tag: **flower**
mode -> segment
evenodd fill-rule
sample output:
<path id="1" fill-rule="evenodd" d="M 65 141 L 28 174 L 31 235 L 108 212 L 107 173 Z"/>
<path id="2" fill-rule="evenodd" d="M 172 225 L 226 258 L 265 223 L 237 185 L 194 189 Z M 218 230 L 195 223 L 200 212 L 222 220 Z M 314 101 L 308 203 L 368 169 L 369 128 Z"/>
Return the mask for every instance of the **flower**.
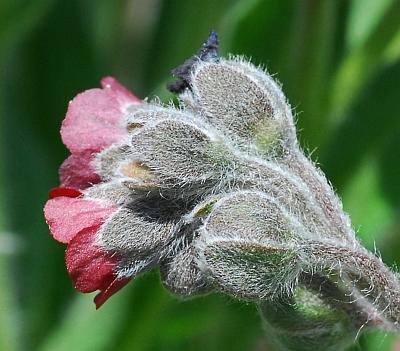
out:
<path id="1" fill-rule="evenodd" d="M 95 300 L 97 307 L 101 306 L 110 296 L 125 285 L 130 280 L 118 276 L 116 269 L 121 260 L 116 253 L 107 252 L 101 244 L 99 233 L 100 228 L 117 209 L 117 204 L 109 200 L 93 199 L 84 195 L 84 190 L 92 187 L 101 182 L 101 178 L 96 172 L 93 165 L 93 161 L 98 153 L 127 136 L 127 132 L 123 125 L 123 119 L 127 109 L 131 106 L 139 103 L 139 99 L 132 94 L 112 77 L 102 79 L 102 89 L 92 89 L 80 94 L 70 102 L 67 114 L 61 129 L 62 140 L 72 153 L 60 167 L 60 187 L 50 190 L 49 199 L 44 209 L 46 220 L 55 239 L 68 245 L 66 252 L 66 265 L 75 287 L 82 292 L 100 291 Z"/>
<path id="2" fill-rule="evenodd" d="M 179 108 L 139 100 L 113 78 L 105 78 L 102 82 L 103 89 L 92 89 L 79 95 L 70 103 L 61 131 L 62 140 L 73 154 L 60 167 L 60 187 L 52 190 L 45 211 L 46 220 L 55 239 L 68 245 L 66 252 L 67 270 L 76 288 L 82 292 L 101 291 L 94 299 L 97 307 L 134 277 L 159 265 L 163 283 L 173 293 L 183 296 L 198 295 L 217 287 L 237 297 L 251 299 L 277 294 L 291 289 L 300 271 L 295 247 L 282 244 L 283 237 L 300 230 L 324 226 L 326 221 L 315 219 L 324 216 L 323 209 L 293 180 L 285 162 L 297 145 L 291 111 L 278 85 L 272 78 L 245 61 L 238 59 L 225 60 L 218 57 L 216 36 L 212 34 L 196 56 L 173 71 L 178 81 L 170 85 L 170 89 L 178 93 L 183 107 Z M 291 220 L 290 214 L 302 215 L 305 211 L 313 215 L 303 228 Z M 291 200 L 290 213 L 286 214 L 284 204 L 275 198 Z"/>
<path id="3" fill-rule="evenodd" d="M 220 60 L 217 51 L 216 35 L 211 35 L 200 51 L 198 57 L 190 59 L 174 71 L 178 81 L 169 86 L 179 94 L 183 108 L 177 108 L 153 102 L 141 101 L 112 77 L 102 79 L 102 89 L 92 89 L 80 94 L 71 101 L 61 129 L 62 140 L 72 153 L 60 167 L 60 187 L 50 190 L 50 198 L 45 207 L 45 217 L 54 238 L 68 245 L 66 251 L 66 266 L 75 288 L 84 293 L 100 290 L 95 301 L 97 308 L 131 279 L 159 265 L 163 283 L 170 291 L 181 296 L 190 296 L 207 292 L 216 286 L 239 296 L 249 298 L 255 295 L 250 286 L 227 288 L 232 282 L 217 271 L 222 266 L 217 253 L 226 250 L 214 239 L 213 219 L 220 216 L 221 212 L 213 210 L 238 197 L 246 203 L 250 199 L 258 200 L 260 183 L 256 178 L 265 179 L 271 176 L 270 171 L 260 173 L 256 155 L 264 150 L 276 155 L 293 142 L 294 129 L 289 108 L 282 115 L 271 111 L 281 105 L 286 106 L 284 97 L 275 82 L 268 75 L 265 82 L 247 77 L 261 72 L 242 60 Z M 244 242 L 229 242 L 229 249 L 241 251 Z M 227 83 L 232 89 L 221 86 L 221 79 Z M 282 255 L 290 259 L 291 254 L 281 250 Z M 280 250 L 275 248 L 272 255 L 280 255 Z M 296 275 L 288 270 L 287 275 Z M 257 252 L 257 245 L 252 248 Z"/>
<path id="4" fill-rule="evenodd" d="M 92 89 L 80 94 L 71 101 L 61 128 L 61 137 L 72 154 L 60 167 L 60 187 L 51 190 L 44 212 L 51 232 L 56 240 L 68 244 L 65 257 L 67 269 L 76 289 L 85 293 L 100 290 L 94 301 L 97 308 L 132 279 L 149 270 L 159 266 L 162 284 L 173 293 L 185 297 L 203 294 L 217 288 L 237 298 L 256 301 L 264 306 L 264 318 L 272 300 L 283 304 L 290 301 L 311 311 L 317 310 L 322 303 L 330 314 L 336 315 L 336 308 L 347 316 L 355 331 L 361 326 L 378 326 L 394 331 L 400 323 L 400 284 L 397 278 L 379 259 L 362 247 L 356 238 L 348 216 L 343 211 L 341 203 L 324 176 L 304 154 L 298 143 L 291 109 L 278 83 L 267 73 L 241 58 L 219 58 L 217 37 L 213 32 L 198 53 L 173 71 L 177 80 L 169 85 L 170 90 L 178 94 L 180 106 L 165 105 L 152 101 L 141 101 L 112 77 L 102 79 L 102 89 Z M 310 318 L 310 330 L 325 317 Z M 349 309 L 347 296 L 357 296 L 357 302 Z M 321 299 L 317 305 L 308 303 L 310 297 Z M 300 311 L 304 320 L 313 316 Z M 348 330 L 347 325 L 340 321 L 342 330 Z M 288 313 L 292 314 L 293 306 L 289 304 Z M 320 290 L 322 281 L 328 288 Z M 368 284 L 372 289 L 366 294 Z"/>

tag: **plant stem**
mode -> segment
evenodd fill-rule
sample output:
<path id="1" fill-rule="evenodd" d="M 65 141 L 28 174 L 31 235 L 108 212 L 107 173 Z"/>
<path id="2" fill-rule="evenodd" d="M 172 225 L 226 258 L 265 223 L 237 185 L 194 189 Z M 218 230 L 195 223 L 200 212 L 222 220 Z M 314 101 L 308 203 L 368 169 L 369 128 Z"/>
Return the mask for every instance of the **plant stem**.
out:
<path id="1" fill-rule="evenodd" d="M 368 309 L 364 312 L 368 312 L 368 320 L 373 321 L 382 320 L 384 329 L 399 330 L 400 316 L 400 284 L 396 275 L 389 269 L 384 264 L 380 259 L 360 246 L 352 248 L 321 242 L 308 242 L 304 250 L 311 259 L 315 268 L 315 263 L 323 270 L 327 269 L 335 272 L 341 277 L 346 278 L 341 280 L 353 291 L 355 287 L 360 299 L 365 299 L 376 308 L 374 310 Z M 348 279 L 345 277 L 358 277 L 358 279 Z M 360 303 L 360 307 L 365 305 Z M 377 310 L 378 316 L 374 311 Z"/>

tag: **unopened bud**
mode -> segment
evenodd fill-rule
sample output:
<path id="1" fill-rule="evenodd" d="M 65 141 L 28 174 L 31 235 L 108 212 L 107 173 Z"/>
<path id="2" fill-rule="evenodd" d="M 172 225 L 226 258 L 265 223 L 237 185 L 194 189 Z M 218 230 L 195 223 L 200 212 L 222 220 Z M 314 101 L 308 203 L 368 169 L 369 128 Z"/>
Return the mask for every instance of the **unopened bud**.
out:
<path id="1" fill-rule="evenodd" d="M 243 146 L 253 145 L 265 152 L 272 154 L 276 151 L 281 152 L 291 146 L 295 141 L 295 133 L 291 111 L 289 106 L 277 83 L 269 76 L 252 65 L 239 59 L 229 60 L 221 60 L 217 63 L 200 61 L 194 68 L 191 78 L 191 89 L 194 102 L 192 104 L 216 126 L 224 130 L 235 140 Z"/>

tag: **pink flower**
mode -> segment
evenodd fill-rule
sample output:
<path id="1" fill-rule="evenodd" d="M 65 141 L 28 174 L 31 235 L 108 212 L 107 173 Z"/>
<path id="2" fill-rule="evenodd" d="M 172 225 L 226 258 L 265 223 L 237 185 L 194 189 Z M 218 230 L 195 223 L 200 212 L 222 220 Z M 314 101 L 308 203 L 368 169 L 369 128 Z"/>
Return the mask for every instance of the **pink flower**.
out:
<path id="1" fill-rule="evenodd" d="M 194 128 L 179 124 L 174 117 L 185 117 L 182 111 L 153 102 L 141 101 L 114 79 L 109 77 L 102 80 L 102 89 L 92 89 L 80 94 L 71 101 L 61 128 L 62 140 L 72 153 L 60 167 L 60 187 L 52 189 L 44 210 L 46 221 L 54 238 L 67 246 L 65 257 L 67 270 L 75 288 L 84 293 L 100 291 L 95 298 L 97 309 L 110 297 L 136 276 L 159 265 L 163 284 L 174 293 L 187 296 L 208 291 L 209 285 L 196 262 L 197 252 L 192 244 L 201 216 L 192 215 L 191 220 L 185 219 L 184 215 L 192 210 L 195 204 L 190 189 L 200 187 L 182 180 L 174 165 L 160 167 L 145 159 L 145 155 L 161 162 L 174 160 L 168 151 L 173 144 L 178 141 L 181 130 L 190 132 Z M 181 149 L 191 155 L 191 149 L 185 143 Z M 193 170 L 199 167 L 195 160 Z M 171 122 L 175 130 L 168 129 Z M 186 194 L 177 195 L 182 189 Z M 180 185 L 186 182 L 190 187 Z M 178 169 L 183 164 L 177 162 Z M 153 146 L 160 150 L 152 150 Z M 181 140 L 186 143 L 189 139 Z"/>
<path id="2" fill-rule="evenodd" d="M 101 81 L 102 89 L 92 89 L 78 95 L 70 102 L 66 117 L 63 122 L 61 130 L 62 140 L 72 153 L 60 167 L 60 187 L 50 190 L 50 198 L 44 209 L 46 220 L 55 239 L 68 245 L 66 252 L 66 263 L 67 269 L 76 289 L 85 293 L 101 290 L 94 300 L 98 309 L 108 298 L 121 288 L 129 281 L 129 277 L 123 277 L 118 274 L 118 267 L 121 261 L 120 255 L 116 251 L 106 249 L 99 234 L 102 226 L 117 210 L 118 204 L 109 199 L 93 198 L 85 195 L 83 191 L 91 188 L 102 181 L 101 177 L 97 174 L 93 162 L 97 154 L 114 144 L 120 143 L 129 134 L 124 120 L 128 107 L 139 104 L 139 99 L 135 96 L 112 77 L 107 77 Z"/>

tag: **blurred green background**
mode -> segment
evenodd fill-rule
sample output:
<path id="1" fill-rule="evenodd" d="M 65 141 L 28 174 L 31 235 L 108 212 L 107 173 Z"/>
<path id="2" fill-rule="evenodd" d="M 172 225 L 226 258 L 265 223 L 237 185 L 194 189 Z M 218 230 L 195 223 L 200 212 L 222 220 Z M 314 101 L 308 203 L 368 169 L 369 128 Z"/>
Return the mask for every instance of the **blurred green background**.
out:
<path id="1" fill-rule="evenodd" d="M 158 272 L 149 273 L 133 282 L 96 312 L 90 295 L 82 295 L 73 290 L 64 266 L 63 247 L 52 239 L 43 218 L 42 212 L 48 189 L 58 184 L 57 169 L 68 153 L 60 141 L 59 128 L 69 100 L 80 91 L 98 86 L 101 76 L 114 75 L 140 97 L 159 95 L 166 101 L 171 97 L 164 87 L 170 76 L 170 70 L 196 51 L 211 29 L 219 31 L 222 53 L 244 54 L 255 62 L 265 64 L 271 73 L 275 73 L 296 112 L 301 142 L 317 161 L 341 196 L 362 241 L 373 250 L 375 244 L 386 263 L 393 266 L 400 261 L 400 0 L 295 0 L 202 0 L 180 1 L 156 0 L 0 0 L 0 351 L 26 350 L 54 351 L 69 350 L 267 350 L 260 319 L 254 305 L 236 302 L 218 293 L 188 301 L 178 301 L 161 287 Z M 361 337 L 354 350 L 394 350 L 395 336 L 375 332 Z"/>

